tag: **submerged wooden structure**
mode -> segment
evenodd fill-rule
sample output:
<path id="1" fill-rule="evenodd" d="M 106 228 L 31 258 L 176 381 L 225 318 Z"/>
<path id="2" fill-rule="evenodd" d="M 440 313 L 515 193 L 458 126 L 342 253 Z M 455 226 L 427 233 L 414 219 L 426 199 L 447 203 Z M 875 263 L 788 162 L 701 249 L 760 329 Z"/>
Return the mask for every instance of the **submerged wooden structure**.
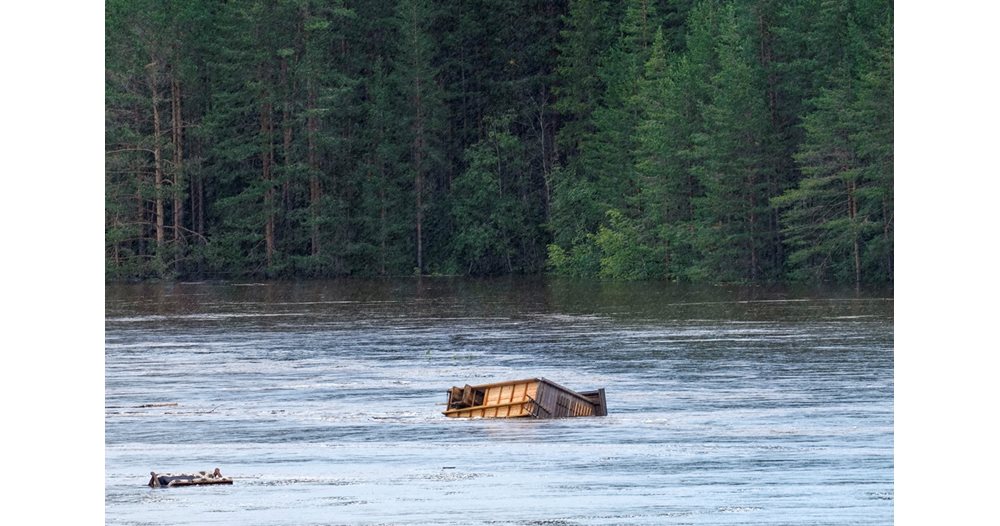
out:
<path id="1" fill-rule="evenodd" d="M 557 418 L 579 416 L 603 416 L 608 415 L 604 388 L 592 391 L 576 392 L 544 378 L 531 378 L 527 379 L 463 387 L 452 387 L 448 392 L 447 408 L 442 414 L 454 418 Z"/>
<path id="2" fill-rule="evenodd" d="M 225 484 L 233 484 L 233 479 L 222 476 L 218 467 L 212 473 L 203 471 L 192 473 L 162 473 L 150 472 L 151 478 L 148 484 L 151 487 L 172 487 L 202 485 Z"/>

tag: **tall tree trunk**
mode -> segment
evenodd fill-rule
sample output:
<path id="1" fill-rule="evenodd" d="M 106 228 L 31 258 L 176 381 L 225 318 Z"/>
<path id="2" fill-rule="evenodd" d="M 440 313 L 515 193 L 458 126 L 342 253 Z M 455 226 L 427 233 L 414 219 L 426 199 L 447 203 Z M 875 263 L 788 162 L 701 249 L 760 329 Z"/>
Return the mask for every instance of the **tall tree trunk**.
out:
<path id="1" fill-rule="evenodd" d="M 423 262 L 423 241 L 422 237 L 423 209 L 423 179 L 422 166 L 424 143 L 424 129 L 421 86 L 421 80 L 418 76 L 415 80 L 415 106 L 416 116 L 414 124 L 414 132 L 413 157 L 415 177 L 416 225 L 417 257 L 417 270 L 422 274 L 424 269 Z"/>
<path id="2" fill-rule="evenodd" d="M 766 75 L 768 103 L 771 116 L 771 121 L 776 130 L 779 126 L 778 117 L 777 90 L 776 86 L 777 80 L 775 75 L 771 67 L 771 63 L 773 59 L 772 44 L 772 35 L 770 31 L 769 23 L 765 19 L 762 12 L 758 12 L 758 25 L 760 49 L 759 61 Z"/>
<path id="3" fill-rule="evenodd" d="M 387 211 L 385 190 L 386 180 L 384 163 L 380 163 L 381 180 L 379 187 L 380 209 L 380 275 L 386 275 L 387 238 Z"/>
<path id="4" fill-rule="evenodd" d="M 205 233 L 205 188 L 204 177 L 199 177 L 197 187 L 199 208 L 198 212 L 198 230 L 199 234 L 204 235 Z"/>
<path id="5" fill-rule="evenodd" d="M 783 126 L 779 119 L 777 79 L 772 66 L 774 37 L 771 31 L 771 21 L 765 19 L 764 12 L 765 7 L 758 6 L 757 18 L 760 45 L 759 56 L 759 61 L 766 76 L 766 89 L 770 114 L 770 120 L 773 131 L 777 134 L 783 133 Z M 784 248 L 782 244 L 779 212 L 777 208 L 771 207 L 768 216 L 767 225 L 771 265 L 774 271 L 778 271 L 782 266 L 784 259 Z M 777 174 L 767 170 L 766 177 L 769 198 L 779 195 L 782 190 Z M 786 164 L 782 158 L 782 165 Z"/>
<path id="6" fill-rule="evenodd" d="M 750 263 L 750 279 L 755 282 L 758 277 L 758 263 L 757 230 L 756 198 L 757 186 L 755 174 L 751 173 L 748 180 L 749 191 L 749 226 L 750 234 L 749 239 L 750 245 L 749 249 Z"/>
<path id="7" fill-rule="evenodd" d="M 270 102 L 264 102 L 261 107 L 260 124 L 260 131 L 262 143 L 262 149 L 260 154 L 262 169 L 262 178 L 265 183 L 264 205 L 265 213 L 265 243 L 266 265 L 269 270 L 272 265 L 275 248 L 274 215 L 273 211 L 274 191 L 272 182 L 273 176 L 273 159 L 274 155 L 272 141 L 273 126 L 272 119 L 273 108 Z"/>
<path id="8" fill-rule="evenodd" d="M 671 259 L 670 250 L 669 239 L 664 237 L 663 241 L 664 255 L 663 261 L 664 275 L 664 279 L 670 279 L 670 263 Z"/>
<path id="9" fill-rule="evenodd" d="M 199 225 L 200 218 L 201 216 L 199 208 L 199 177 L 193 174 L 189 179 L 188 183 L 190 219 L 191 223 L 191 229 L 199 234 L 203 234 L 201 227 Z M 197 141 L 194 142 L 194 147 L 197 148 Z"/>
<path id="10" fill-rule="evenodd" d="M 414 118 L 412 124 L 413 140 L 411 146 L 412 163 L 414 182 L 416 253 L 417 274 L 422 274 L 424 270 L 423 253 L 423 188 L 424 184 L 423 163 L 425 144 L 425 121 L 423 102 L 423 82 L 422 73 L 418 68 L 413 78 L 413 95 L 411 103 Z M 412 40 L 408 43 L 416 53 L 421 49 L 420 40 L 419 16 L 415 5 L 410 5 L 408 37 Z M 414 57 L 414 62 L 411 66 L 420 67 L 423 63 L 419 55 Z"/>
<path id="11" fill-rule="evenodd" d="M 155 58 L 152 63 L 146 66 L 149 70 L 148 81 L 150 91 L 154 125 L 153 146 L 154 162 L 155 166 L 154 177 L 155 234 L 158 255 L 160 255 L 164 242 L 164 219 L 162 154 L 160 141 L 161 129 L 161 121 L 159 111 L 159 94 L 156 82 L 156 76 L 159 65 Z"/>
<path id="12" fill-rule="evenodd" d="M 883 221 L 883 237 L 886 242 L 886 246 L 889 247 L 889 235 L 891 228 L 891 223 L 892 219 L 888 210 L 888 200 L 884 195 L 882 199 Z M 893 274 L 893 250 L 887 250 L 887 269 L 889 278 L 891 281 Z"/>
<path id="13" fill-rule="evenodd" d="M 285 89 L 282 111 L 283 145 L 283 161 L 285 172 L 282 195 L 282 199 L 284 210 L 284 218 L 283 231 L 287 233 L 289 230 L 289 212 L 292 208 L 290 192 L 291 180 L 290 174 L 291 170 L 291 150 L 293 134 L 290 109 L 291 89 L 288 73 L 288 64 L 287 57 L 282 57 L 280 70 L 281 78 L 281 83 Z"/>
<path id="14" fill-rule="evenodd" d="M 847 183 L 848 199 L 848 214 L 852 231 L 853 243 L 853 255 L 855 271 L 855 283 L 856 289 L 860 289 L 861 276 L 860 243 L 857 228 L 857 197 L 856 195 L 857 185 L 856 181 L 851 181 Z"/>
<path id="15" fill-rule="evenodd" d="M 316 140 L 319 129 L 319 123 L 315 113 L 317 106 L 317 95 L 315 86 L 311 85 L 308 90 L 307 147 L 308 151 L 307 155 L 310 172 L 310 206 L 311 228 L 311 254 L 318 257 L 321 253 L 321 244 L 319 224 L 320 212 L 320 203 L 322 195 L 322 189 L 319 174 L 319 160 Z"/>
<path id="16" fill-rule="evenodd" d="M 172 184 L 174 190 L 173 209 L 173 240 L 178 243 L 182 238 L 183 218 L 183 191 L 185 182 L 183 162 L 183 128 L 182 105 L 182 94 L 179 80 L 174 75 L 171 80 L 173 138 L 174 152 L 173 158 L 174 166 L 174 176 Z M 179 257 L 174 263 L 179 264 Z"/>
<path id="17" fill-rule="evenodd" d="M 142 257 L 146 255 L 146 242 L 148 230 L 146 219 L 146 203 L 142 194 L 142 188 L 145 184 L 142 166 L 136 167 L 137 181 L 135 196 L 135 202 L 137 206 L 136 217 L 140 227 L 137 242 L 136 251 L 138 256 Z"/>
<path id="18" fill-rule="evenodd" d="M 196 189 L 196 194 L 198 206 L 197 223 L 197 231 L 199 235 L 204 236 L 205 234 L 205 199 L 204 176 L 200 174 L 198 175 Z M 203 150 L 202 152 L 203 143 L 198 142 L 198 152 L 199 158 L 203 158 Z"/>
<path id="19" fill-rule="evenodd" d="M 541 160 L 542 176 L 545 189 L 545 205 L 544 216 L 547 220 L 549 217 L 551 198 L 551 187 L 549 166 L 547 162 L 546 141 L 546 127 L 544 118 L 547 95 L 545 91 L 545 86 L 541 86 L 541 101 L 538 113 L 538 122 L 540 129 L 540 146 Z"/>
<path id="20" fill-rule="evenodd" d="M 380 275 L 386 275 L 387 243 L 388 232 L 387 213 L 387 203 L 386 188 L 389 184 L 386 169 L 386 162 L 379 153 L 372 153 L 372 161 L 378 165 L 378 177 L 379 211 L 379 253 Z M 386 130 L 384 126 L 380 124 L 378 128 L 377 143 L 375 143 L 380 145 L 386 143 Z"/>

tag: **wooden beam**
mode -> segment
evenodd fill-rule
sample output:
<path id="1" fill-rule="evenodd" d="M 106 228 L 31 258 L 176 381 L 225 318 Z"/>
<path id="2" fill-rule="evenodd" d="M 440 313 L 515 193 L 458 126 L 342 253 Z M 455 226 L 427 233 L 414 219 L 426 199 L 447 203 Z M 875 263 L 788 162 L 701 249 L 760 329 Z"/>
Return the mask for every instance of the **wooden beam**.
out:
<path id="1" fill-rule="evenodd" d="M 530 403 L 527 399 L 522 401 L 512 402 L 485 405 L 463 408 L 446 410 L 443 414 L 448 414 L 469 411 L 474 411 L 506 407 L 528 403 Z"/>

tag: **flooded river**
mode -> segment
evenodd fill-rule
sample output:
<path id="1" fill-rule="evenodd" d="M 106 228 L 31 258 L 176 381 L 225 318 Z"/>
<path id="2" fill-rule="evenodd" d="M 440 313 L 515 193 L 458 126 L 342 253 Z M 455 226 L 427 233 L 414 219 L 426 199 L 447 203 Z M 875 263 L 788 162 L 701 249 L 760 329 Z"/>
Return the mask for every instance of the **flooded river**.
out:
<path id="1" fill-rule="evenodd" d="M 893 293 L 622 284 L 519 280 L 478 281 L 424 278 L 374 282 L 210 283 L 107 285 L 105 366 L 106 520 L 108 524 L 332 525 L 337 524 L 580 524 L 803 525 L 892 524 L 893 514 Z M 577 390 L 607 388 L 608 417 L 529 421 L 448 419 L 441 414 L 448 387 L 541 376 Z M 149 473 L 215 469 L 236 480 L 232 486 L 149 489 Z"/>

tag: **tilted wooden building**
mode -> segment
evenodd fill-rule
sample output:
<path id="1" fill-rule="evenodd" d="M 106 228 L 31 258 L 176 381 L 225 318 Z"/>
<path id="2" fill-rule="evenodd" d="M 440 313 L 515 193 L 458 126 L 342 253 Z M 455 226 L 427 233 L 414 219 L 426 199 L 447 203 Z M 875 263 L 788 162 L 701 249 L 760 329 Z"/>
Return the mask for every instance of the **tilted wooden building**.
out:
<path id="1" fill-rule="evenodd" d="M 605 393 L 603 388 L 594 391 L 576 392 L 544 378 L 532 378 L 472 386 L 452 387 L 448 392 L 447 409 L 442 413 L 448 417 L 483 418 L 556 418 L 578 416 L 607 416 Z"/>

